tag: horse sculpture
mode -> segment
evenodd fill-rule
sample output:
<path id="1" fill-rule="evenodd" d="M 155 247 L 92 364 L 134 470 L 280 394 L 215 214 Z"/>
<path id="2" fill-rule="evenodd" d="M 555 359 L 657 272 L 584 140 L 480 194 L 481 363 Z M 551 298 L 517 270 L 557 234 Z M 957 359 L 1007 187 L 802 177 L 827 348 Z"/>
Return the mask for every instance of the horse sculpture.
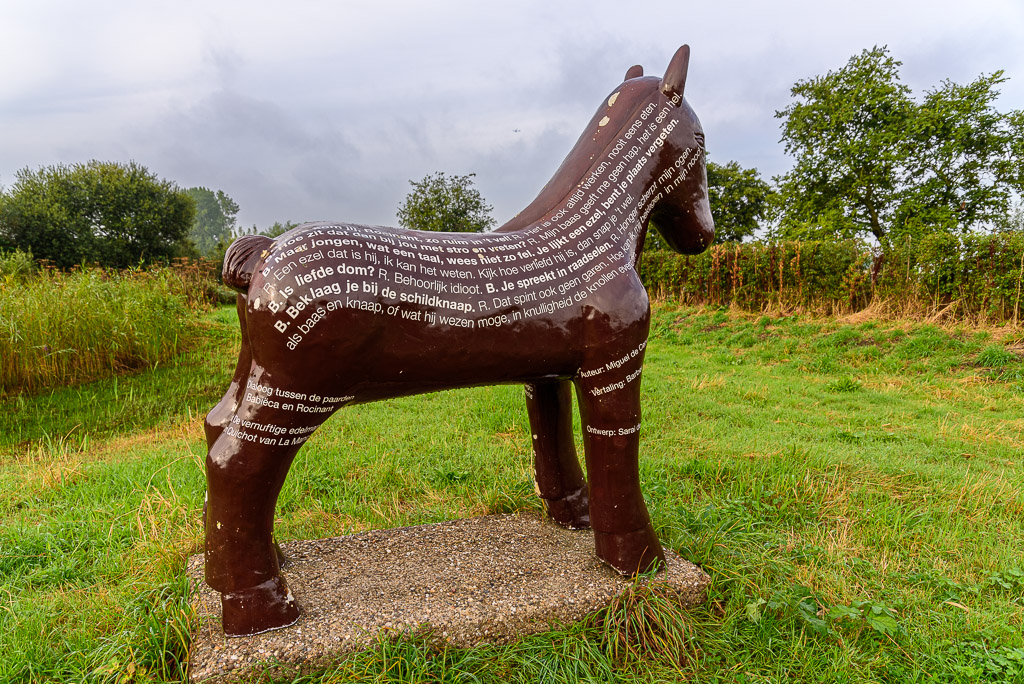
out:
<path id="1" fill-rule="evenodd" d="M 341 406 L 445 389 L 499 383 L 524 383 L 535 458 L 536 481 L 548 515 L 565 527 L 593 529 L 598 556 L 624 575 L 647 571 L 665 560 L 649 518 L 639 484 L 640 379 L 650 320 L 649 299 L 635 271 L 649 220 L 674 250 L 692 255 L 709 247 L 715 233 L 707 196 L 704 137 L 699 121 L 683 97 L 690 48 L 681 47 L 660 80 L 635 65 L 598 110 L 570 154 L 533 203 L 496 231 L 479 234 L 425 232 L 334 223 L 307 223 L 275 238 L 244 236 L 226 252 L 223 281 L 236 290 L 242 346 L 229 391 L 207 417 L 206 581 L 222 595 L 224 631 L 232 637 L 288 626 L 298 618 L 298 608 L 280 573 L 280 556 L 271 534 L 277 498 L 295 453 L 315 429 Z M 570 385 L 574 385 L 580 409 L 587 474 L 585 481 L 573 445 Z"/>

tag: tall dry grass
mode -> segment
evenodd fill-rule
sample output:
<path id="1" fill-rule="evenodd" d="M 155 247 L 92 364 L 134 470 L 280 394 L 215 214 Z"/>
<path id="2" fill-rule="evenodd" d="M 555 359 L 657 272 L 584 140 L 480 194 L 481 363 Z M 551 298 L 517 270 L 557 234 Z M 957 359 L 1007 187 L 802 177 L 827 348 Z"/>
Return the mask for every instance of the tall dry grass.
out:
<path id="1" fill-rule="evenodd" d="M 50 386 L 77 382 L 131 369 L 154 366 L 180 353 L 190 339 L 192 313 L 207 307 L 214 284 L 208 264 L 191 261 L 177 261 L 171 266 L 120 271 L 97 268 L 74 269 L 66 273 L 44 266 L 31 274 L 0 279 L 0 397 L 18 391 L 35 391 Z"/>

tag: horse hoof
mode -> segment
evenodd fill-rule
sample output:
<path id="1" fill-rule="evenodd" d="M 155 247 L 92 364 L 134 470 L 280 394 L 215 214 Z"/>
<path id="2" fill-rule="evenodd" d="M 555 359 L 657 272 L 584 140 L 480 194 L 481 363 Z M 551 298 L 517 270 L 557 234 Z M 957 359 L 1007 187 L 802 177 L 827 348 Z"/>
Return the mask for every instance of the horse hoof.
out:
<path id="1" fill-rule="evenodd" d="M 559 499 L 542 499 L 546 510 L 549 517 L 562 526 L 571 529 L 590 529 L 589 506 L 587 487 L 585 486 Z"/>
<path id="2" fill-rule="evenodd" d="M 249 636 L 290 626 L 296 622 L 300 613 L 298 606 L 282 577 L 278 576 L 252 588 L 222 594 L 222 623 L 225 635 L 229 637 Z"/>
<path id="3" fill-rule="evenodd" d="M 644 528 L 626 533 L 616 533 L 594 532 L 596 552 L 599 558 L 610 565 L 623 575 L 634 576 L 663 568 L 665 563 L 665 555 L 651 524 Z"/>

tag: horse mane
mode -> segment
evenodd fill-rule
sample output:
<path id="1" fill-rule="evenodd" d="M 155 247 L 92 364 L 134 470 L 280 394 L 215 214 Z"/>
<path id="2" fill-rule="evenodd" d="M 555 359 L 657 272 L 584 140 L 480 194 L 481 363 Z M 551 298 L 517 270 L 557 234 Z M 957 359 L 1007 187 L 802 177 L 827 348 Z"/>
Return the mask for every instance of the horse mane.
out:
<path id="1" fill-rule="evenodd" d="M 507 232 L 521 229 L 537 221 L 568 198 L 582 180 L 589 176 L 614 145 L 623 131 L 637 119 L 639 110 L 662 96 L 659 87 L 662 79 L 655 77 L 637 77 L 626 81 L 609 94 L 588 124 L 574 146 L 549 181 L 527 207 L 494 232 Z M 606 116 L 608 120 L 602 127 L 601 122 Z M 613 104 L 608 103 L 615 96 Z"/>

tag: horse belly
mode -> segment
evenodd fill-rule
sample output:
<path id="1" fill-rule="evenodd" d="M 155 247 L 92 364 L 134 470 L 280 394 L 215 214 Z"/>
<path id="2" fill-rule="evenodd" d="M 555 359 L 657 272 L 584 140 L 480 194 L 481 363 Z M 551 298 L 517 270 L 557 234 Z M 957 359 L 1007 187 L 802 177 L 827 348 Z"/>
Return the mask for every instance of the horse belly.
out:
<path id="1" fill-rule="evenodd" d="M 554 377 L 570 377 L 578 371 L 583 353 L 572 319 L 546 320 L 543 324 L 499 321 L 482 325 L 478 319 L 454 319 L 434 310 L 431 323 L 424 319 L 429 312 L 423 310 L 413 319 L 354 309 L 335 310 L 322 317 L 294 349 L 288 349 L 286 336 L 275 328 L 273 319 L 258 320 L 252 314 L 248 318 L 254 357 L 260 367 L 285 384 L 323 393 L 351 395 L 354 403 L 461 387 L 525 382 Z"/>

